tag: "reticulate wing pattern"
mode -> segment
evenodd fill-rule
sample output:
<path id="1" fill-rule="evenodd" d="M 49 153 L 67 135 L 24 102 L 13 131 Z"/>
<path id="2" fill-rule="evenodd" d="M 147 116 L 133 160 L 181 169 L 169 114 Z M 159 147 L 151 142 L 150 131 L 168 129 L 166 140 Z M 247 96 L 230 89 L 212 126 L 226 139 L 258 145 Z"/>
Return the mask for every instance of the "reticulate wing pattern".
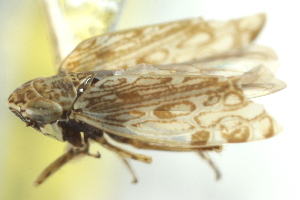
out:
<path id="1" fill-rule="evenodd" d="M 169 146 L 189 148 L 206 145 L 216 145 L 224 143 L 233 143 L 253 141 L 271 137 L 280 131 L 280 128 L 271 116 L 267 114 L 262 105 L 253 102 L 245 96 L 241 84 L 241 76 L 226 77 L 222 76 L 165 75 L 145 74 L 143 75 L 124 75 L 108 77 L 98 82 L 87 90 L 79 97 L 74 105 L 75 111 L 71 114 L 72 118 L 89 124 L 107 132 L 127 138 L 140 139 L 138 140 Z"/>
<path id="2" fill-rule="evenodd" d="M 224 22 L 210 21 L 205 21 L 201 18 L 185 20 L 157 25 L 152 25 L 141 28 L 106 34 L 86 40 L 81 43 L 69 54 L 60 67 L 60 69 L 69 72 L 124 69 L 142 63 L 148 63 L 152 65 L 162 64 L 179 63 L 196 60 L 208 57 L 212 55 L 247 46 L 255 39 L 263 26 L 265 21 L 265 16 L 263 13 L 248 17 Z"/>
<path id="3" fill-rule="evenodd" d="M 227 52 L 212 55 L 208 57 L 201 59 L 188 62 L 164 65 L 159 65 L 153 66 L 163 72 L 164 71 L 168 72 L 172 71 L 180 74 L 201 75 L 206 76 L 215 75 L 228 77 L 235 76 L 241 76 L 241 85 L 245 94 L 248 98 L 252 98 L 266 95 L 274 93 L 286 87 L 285 83 L 275 77 L 279 64 L 277 54 L 270 47 L 255 45 L 250 45 L 243 48 L 234 49 Z"/>

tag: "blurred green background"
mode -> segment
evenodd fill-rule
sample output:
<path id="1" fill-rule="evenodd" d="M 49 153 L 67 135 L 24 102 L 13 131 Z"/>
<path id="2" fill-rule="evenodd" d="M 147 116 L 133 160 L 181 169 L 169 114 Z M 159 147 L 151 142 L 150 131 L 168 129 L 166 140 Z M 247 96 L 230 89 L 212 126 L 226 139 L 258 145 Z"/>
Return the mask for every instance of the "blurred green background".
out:
<path id="1" fill-rule="evenodd" d="M 139 175 L 140 181 L 137 185 L 132 185 L 130 175 L 116 156 L 100 147 L 94 145 L 92 151 L 100 150 L 102 159 L 85 158 L 80 161 L 66 165 L 42 185 L 37 188 L 32 186 L 32 182 L 45 167 L 57 157 L 62 154 L 65 144 L 50 139 L 30 128 L 26 128 L 24 123 L 11 113 L 6 106 L 6 101 L 11 92 L 25 82 L 36 77 L 55 75 L 51 41 L 42 7 L 38 0 L 14 0 L 8 1 L 0 0 L 0 79 L 2 88 L 0 96 L 0 124 L 1 128 L 0 137 L 0 199 L 8 200 L 63 199 L 73 200 L 90 199 L 150 200 L 157 199 L 165 200 L 188 199 L 240 199 L 270 200 L 277 199 L 300 199 L 300 195 L 297 185 L 300 178 L 299 149 L 300 131 L 298 126 L 300 110 L 299 106 L 300 98 L 298 94 L 300 82 L 299 75 L 299 39 L 300 31 L 298 25 L 299 13 L 296 1 L 288 0 L 281 2 L 262 0 L 243 1 L 231 0 L 226 1 L 208 0 L 197 1 L 193 0 L 128 0 L 119 25 L 120 29 L 190 17 L 203 16 L 208 19 L 222 19 L 235 18 L 261 12 L 266 12 L 268 17 L 266 26 L 257 41 L 272 47 L 276 50 L 280 58 L 281 66 L 278 73 L 278 77 L 287 82 L 288 88 L 278 93 L 254 100 L 263 103 L 266 108 L 284 127 L 284 131 L 274 138 L 258 142 L 244 144 L 226 145 L 222 154 L 211 154 L 221 170 L 224 177 L 216 183 L 212 170 L 193 153 L 177 153 L 133 150 L 153 157 L 154 161 L 151 165 L 135 162 L 131 162 Z"/>

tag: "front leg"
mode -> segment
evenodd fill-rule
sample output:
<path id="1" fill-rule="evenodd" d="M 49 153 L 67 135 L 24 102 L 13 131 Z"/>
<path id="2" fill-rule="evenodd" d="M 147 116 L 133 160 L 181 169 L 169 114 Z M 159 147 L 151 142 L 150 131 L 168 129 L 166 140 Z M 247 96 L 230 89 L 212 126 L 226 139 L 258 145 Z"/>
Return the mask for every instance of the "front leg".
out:
<path id="1" fill-rule="evenodd" d="M 34 182 L 34 185 L 37 186 L 41 184 L 49 177 L 53 174 L 64 165 L 70 161 L 76 158 L 81 157 L 87 155 L 96 158 L 100 158 L 100 154 L 98 151 L 97 154 L 90 154 L 89 151 L 89 147 L 90 145 L 87 137 L 84 137 L 84 139 L 81 146 L 79 147 L 71 146 L 69 143 L 69 150 L 61 156 L 58 158 L 42 171 L 42 172 Z"/>

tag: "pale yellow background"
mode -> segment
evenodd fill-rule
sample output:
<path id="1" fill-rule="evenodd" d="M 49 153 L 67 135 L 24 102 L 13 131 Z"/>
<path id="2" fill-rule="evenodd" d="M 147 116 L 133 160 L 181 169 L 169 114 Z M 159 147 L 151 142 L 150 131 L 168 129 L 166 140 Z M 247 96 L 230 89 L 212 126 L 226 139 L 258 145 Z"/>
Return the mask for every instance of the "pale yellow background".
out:
<path id="1" fill-rule="evenodd" d="M 220 181 L 216 182 L 212 170 L 193 153 L 176 153 L 134 150 L 154 157 L 153 165 L 131 162 L 139 176 L 140 182 L 136 185 L 130 184 L 131 178 L 129 174 L 115 155 L 100 148 L 94 147 L 103 154 L 100 160 L 87 158 L 73 164 L 69 164 L 52 177 L 39 188 L 34 188 L 31 184 L 44 167 L 62 153 L 65 144 L 47 138 L 30 128 L 26 128 L 23 122 L 14 116 L 6 107 L 6 100 L 12 91 L 27 80 L 40 76 L 49 76 L 55 73 L 52 65 L 50 38 L 45 24 L 43 12 L 37 0 L 13 0 L 5 2 L 1 0 L 0 5 L 0 79 L 1 83 L 0 142 L 0 199 L 16 200 L 23 199 L 27 200 L 38 199 L 85 199 L 153 200 L 200 199 L 238 199 L 247 200 L 300 199 L 300 193 L 298 187 L 300 178 L 299 149 L 299 116 L 300 109 L 299 88 L 300 84 L 299 73 L 300 64 L 299 59 L 300 31 L 298 27 L 300 16 L 298 3 L 292 0 L 280 1 L 257 0 L 245 1 L 229 0 L 225 1 L 207 0 L 200 1 L 192 0 L 128 0 L 119 27 L 126 28 L 190 17 L 203 16 L 208 19 L 225 19 L 243 16 L 263 11 L 267 13 L 268 22 L 257 42 L 273 47 L 280 57 L 281 67 L 277 75 L 288 83 L 288 88 L 278 93 L 254 100 L 264 103 L 267 110 L 283 125 L 284 130 L 280 135 L 268 140 L 244 144 L 226 145 L 222 154 L 212 154 L 213 158 L 222 171 L 223 177 Z"/>

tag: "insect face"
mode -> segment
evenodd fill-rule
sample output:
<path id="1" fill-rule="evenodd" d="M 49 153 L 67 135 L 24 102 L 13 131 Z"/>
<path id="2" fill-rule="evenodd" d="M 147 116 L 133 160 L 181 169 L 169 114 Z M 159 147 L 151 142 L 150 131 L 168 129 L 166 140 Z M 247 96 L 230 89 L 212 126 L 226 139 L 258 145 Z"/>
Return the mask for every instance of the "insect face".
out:
<path id="1" fill-rule="evenodd" d="M 9 97 L 8 102 L 9 109 L 18 116 L 21 120 L 25 122 L 27 126 L 30 126 L 48 136 L 60 141 L 64 141 L 62 131 L 58 123 L 61 120 L 62 116 L 69 112 L 72 107 L 73 103 L 77 97 L 77 91 L 81 91 L 87 80 L 90 80 L 90 75 L 82 73 L 66 73 L 62 72 L 54 76 L 46 78 L 37 78 L 27 82 L 15 90 Z"/>
<path id="2" fill-rule="evenodd" d="M 30 126 L 43 133 L 43 134 L 63 142 L 61 131 L 58 131 L 57 126 L 52 124 L 59 119 L 63 115 L 63 110 L 62 106 L 58 103 L 52 100 L 48 99 L 44 97 L 37 91 L 35 87 L 34 88 L 35 82 L 39 79 L 34 79 L 24 84 L 13 92 L 10 96 L 8 100 L 8 105 L 10 110 L 29 126 Z M 53 131 L 54 128 L 57 131 Z"/>

